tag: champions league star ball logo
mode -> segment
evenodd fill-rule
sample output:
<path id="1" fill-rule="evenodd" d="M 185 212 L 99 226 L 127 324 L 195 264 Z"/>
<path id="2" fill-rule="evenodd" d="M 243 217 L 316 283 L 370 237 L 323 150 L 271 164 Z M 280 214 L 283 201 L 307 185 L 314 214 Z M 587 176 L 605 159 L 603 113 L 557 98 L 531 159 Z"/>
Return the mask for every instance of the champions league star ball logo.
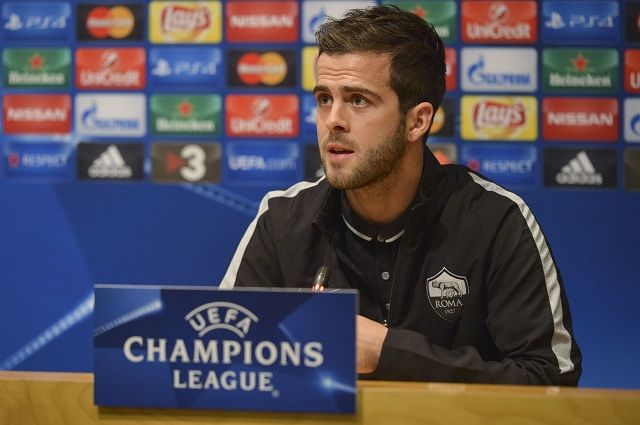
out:
<path id="1" fill-rule="evenodd" d="M 461 314 L 463 310 L 469 290 L 466 277 L 456 275 L 443 268 L 440 272 L 426 281 L 426 289 L 429 301 L 432 307 L 439 316 L 445 320 L 451 322 L 455 321 Z"/>

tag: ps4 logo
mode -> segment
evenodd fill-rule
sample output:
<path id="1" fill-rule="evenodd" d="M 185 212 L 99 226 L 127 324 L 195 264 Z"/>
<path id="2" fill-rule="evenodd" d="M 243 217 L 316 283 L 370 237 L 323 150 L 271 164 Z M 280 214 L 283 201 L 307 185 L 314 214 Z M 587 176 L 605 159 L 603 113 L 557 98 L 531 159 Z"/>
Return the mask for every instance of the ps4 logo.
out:
<path id="1" fill-rule="evenodd" d="M 549 20 L 545 21 L 545 27 L 553 29 L 561 29 L 566 27 L 587 29 L 594 28 L 614 28 L 614 17 L 610 15 L 603 16 L 595 14 L 588 15 L 572 14 L 569 16 L 568 25 L 558 12 L 552 12 Z"/>
<path id="2" fill-rule="evenodd" d="M 69 3 L 64 2 L 49 2 L 51 3 L 39 2 L 24 1 L 20 2 L 2 2 L 2 31 L 6 40 L 16 41 L 29 40 L 68 41 L 70 37 L 69 29 L 70 25 L 71 8 Z"/>
<path id="3" fill-rule="evenodd" d="M 565 0 L 563 1 L 544 1 L 542 7 L 541 38 L 543 42 L 556 44 L 569 42 L 584 43 L 593 43 L 614 42 L 618 41 L 620 34 L 620 13 L 618 1 L 579 1 Z"/>
<path id="4" fill-rule="evenodd" d="M 222 54 L 221 50 L 217 48 L 183 47 L 177 48 L 172 47 L 168 48 L 157 48 L 151 49 L 149 56 L 151 83 L 159 85 L 197 85 L 216 86 L 222 84 L 222 71 L 221 73 Z"/>
<path id="5" fill-rule="evenodd" d="M 18 31 L 24 29 L 63 29 L 67 26 L 66 22 L 67 20 L 65 16 L 53 16 L 55 15 L 40 16 L 36 15 L 28 16 L 24 21 L 18 14 L 11 13 L 8 20 L 5 24 L 3 28 L 9 31 Z"/>
<path id="6" fill-rule="evenodd" d="M 162 78 L 173 76 L 212 76 L 217 74 L 217 64 L 214 62 L 201 62 L 197 61 L 193 62 L 189 61 L 180 61 L 170 64 L 168 60 L 161 58 L 157 60 L 155 67 L 151 71 L 152 75 Z"/>

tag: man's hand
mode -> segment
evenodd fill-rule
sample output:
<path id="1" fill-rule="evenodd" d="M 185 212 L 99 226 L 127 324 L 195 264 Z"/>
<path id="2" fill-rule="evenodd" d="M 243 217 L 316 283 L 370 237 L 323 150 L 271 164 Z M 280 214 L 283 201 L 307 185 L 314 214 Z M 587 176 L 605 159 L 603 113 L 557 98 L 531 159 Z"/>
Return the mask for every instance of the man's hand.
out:
<path id="1" fill-rule="evenodd" d="M 357 373 L 372 373 L 377 367 L 383 343 L 388 330 L 385 326 L 362 316 L 358 315 L 356 325 L 357 343 L 356 341 L 357 364 Z"/>

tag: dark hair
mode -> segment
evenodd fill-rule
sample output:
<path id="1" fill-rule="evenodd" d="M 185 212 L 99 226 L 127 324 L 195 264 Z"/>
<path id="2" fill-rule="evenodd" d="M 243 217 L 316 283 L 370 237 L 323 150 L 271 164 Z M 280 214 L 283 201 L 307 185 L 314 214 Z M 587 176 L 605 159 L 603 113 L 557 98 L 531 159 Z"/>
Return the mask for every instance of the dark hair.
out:
<path id="1" fill-rule="evenodd" d="M 445 91 L 445 74 L 446 70 L 444 46 L 432 25 L 416 15 L 392 5 L 383 5 L 366 8 L 349 10 L 342 19 L 330 18 L 316 31 L 316 37 L 319 47 L 319 54 L 344 54 L 364 52 L 391 54 L 390 75 L 390 86 L 398 96 L 401 114 L 405 115 L 410 108 L 424 101 L 431 103 L 435 111 L 439 106 Z"/>

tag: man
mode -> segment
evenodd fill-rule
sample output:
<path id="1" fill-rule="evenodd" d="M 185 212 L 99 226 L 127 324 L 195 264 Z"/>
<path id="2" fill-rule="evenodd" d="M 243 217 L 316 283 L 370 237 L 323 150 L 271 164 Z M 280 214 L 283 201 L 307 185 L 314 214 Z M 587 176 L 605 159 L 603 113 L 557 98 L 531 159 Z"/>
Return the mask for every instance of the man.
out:
<path id="1" fill-rule="evenodd" d="M 331 287 L 359 289 L 361 314 L 357 318 L 357 366 L 362 378 L 488 383 L 576 385 L 581 372 L 581 355 L 572 335 L 571 319 L 560 276 L 543 235 L 531 212 L 520 198 L 462 166 L 440 166 L 424 143 L 445 89 L 444 46 L 432 27 L 418 17 L 389 5 L 349 11 L 342 20 L 331 19 L 318 30 L 319 55 L 316 64 L 317 129 L 320 153 L 326 177 L 314 183 L 299 183 L 285 191 L 267 193 L 235 254 L 220 287 L 251 286 L 310 287 L 317 269 L 324 264 L 332 270 Z"/>

